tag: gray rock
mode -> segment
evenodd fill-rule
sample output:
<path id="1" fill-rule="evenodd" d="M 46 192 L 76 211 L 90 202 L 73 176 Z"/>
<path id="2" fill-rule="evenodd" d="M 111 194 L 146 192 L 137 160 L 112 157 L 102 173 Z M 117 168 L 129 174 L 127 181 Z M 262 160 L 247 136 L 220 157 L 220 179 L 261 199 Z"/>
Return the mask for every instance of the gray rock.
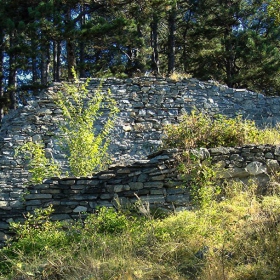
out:
<path id="1" fill-rule="evenodd" d="M 138 190 L 143 189 L 144 185 L 142 182 L 130 182 L 129 185 L 130 189 L 133 190 Z"/>
<path id="2" fill-rule="evenodd" d="M 266 162 L 267 167 L 267 171 L 268 173 L 277 172 L 280 170 L 280 166 L 277 160 L 269 159 L 267 159 Z"/>
<path id="3" fill-rule="evenodd" d="M 258 175 L 263 173 L 267 173 L 267 169 L 265 165 L 264 165 L 260 162 L 255 161 L 250 163 L 246 166 L 245 170 L 251 175 Z"/>
<path id="4" fill-rule="evenodd" d="M 78 213 L 85 212 L 87 211 L 87 207 L 81 206 L 76 207 L 73 211 L 74 213 Z"/>
<path id="5" fill-rule="evenodd" d="M 199 159 L 202 160 L 204 160 L 210 157 L 210 153 L 209 153 L 208 149 L 204 148 L 201 148 L 197 149 L 191 149 L 191 151 L 190 152 Z"/>
<path id="6" fill-rule="evenodd" d="M 235 167 L 233 168 L 229 168 L 225 169 L 221 168 L 220 170 L 220 168 L 216 170 L 216 174 L 217 178 L 227 179 L 232 178 L 241 178 L 248 177 L 250 175 L 248 171 L 244 168 L 241 168 Z"/>

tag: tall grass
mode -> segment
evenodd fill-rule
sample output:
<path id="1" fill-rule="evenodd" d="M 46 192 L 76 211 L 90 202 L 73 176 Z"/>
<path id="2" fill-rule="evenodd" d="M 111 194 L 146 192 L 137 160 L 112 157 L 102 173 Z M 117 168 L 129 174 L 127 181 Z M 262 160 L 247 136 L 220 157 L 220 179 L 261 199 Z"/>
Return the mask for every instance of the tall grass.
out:
<path id="1" fill-rule="evenodd" d="M 180 279 L 231 280 L 246 279 L 271 280 L 280 278 L 280 238 L 279 234 L 280 200 L 277 195 L 270 195 L 262 197 L 256 195 L 254 182 L 248 186 L 236 183 L 224 189 L 224 200 L 214 201 L 203 208 L 171 214 L 161 219 L 136 215 L 131 212 L 116 212 L 112 209 L 101 209 L 99 213 L 89 215 L 84 223 L 78 222 L 71 225 L 51 222 L 40 212 L 35 219 L 40 222 L 35 225 L 28 218 L 25 224 L 17 227 L 17 238 L 0 251 L 2 279 Z"/>

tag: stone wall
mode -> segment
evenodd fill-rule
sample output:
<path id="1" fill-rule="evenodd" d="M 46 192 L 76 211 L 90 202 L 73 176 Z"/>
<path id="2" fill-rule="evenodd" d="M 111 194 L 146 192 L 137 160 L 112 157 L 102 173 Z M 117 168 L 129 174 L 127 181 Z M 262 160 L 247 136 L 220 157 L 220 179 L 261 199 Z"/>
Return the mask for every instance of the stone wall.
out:
<path id="1" fill-rule="evenodd" d="M 172 149 L 168 150 L 162 150 L 151 155 L 146 159 L 137 161 L 129 165 L 111 165 L 108 170 L 100 172 L 91 177 L 81 178 L 53 178 L 44 182 L 44 184 L 27 187 L 27 193 L 24 197 L 25 211 L 31 211 L 39 206 L 46 207 L 50 204 L 55 205 L 56 213 L 55 219 L 62 219 L 77 218 L 81 212 L 93 212 L 99 207 L 117 207 L 117 202 L 125 207 L 132 205 L 136 202 L 138 197 L 144 202 L 148 202 L 152 208 L 161 208 L 167 210 L 179 210 L 190 207 L 192 203 L 190 197 L 190 185 L 193 178 L 184 176 L 178 172 L 178 160 L 184 159 L 183 150 Z M 280 146 L 262 145 L 248 145 L 243 147 L 227 148 L 221 147 L 208 149 L 202 148 L 195 150 L 190 150 L 190 153 L 197 156 L 201 162 L 210 160 L 216 173 L 217 179 L 226 180 L 235 180 L 247 183 L 251 179 L 255 180 L 264 191 L 270 180 L 269 174 L 280 170 Z"/>
<path id="2" fill-rule="evenodd" d="M 240 113 L 246 118 L 255 120 L 257 124 L 262 125 L 267 123 L 276 124 L 280 119 L 280 97 L 266 97 L 260 94 L 244 90 L 233 89 L 210 82 L 203 82 L 193 79 L 178 81 L 158 78 L 144 77 L 124 80 L 112 79 L 103 80 L 102 90 L 105 94 L 109 88 L 120 107 L 120 111 L 115 129 L 112 134 L 112 143 L 110 147 L 113 162 L 124 165 L 131 164 L 136 161 L 145 159 L 145 157 L 159 147 L 163 136 L 162 129 L 165 124 L 177 123 L 179 116 L 186 112 L 190 112 L 195 107 L 202 111 L 207 111 L 212 114 L 219 113 L 232 117 Z M 0 217 L 6 219 L 18 216 L 18 214 L 34 207 L 41 206 L 44 202 L 36 198 L 36 206 L 29 202 L 22 199 L 27 190 L 28 174 L 23 159 L 14 157 L 15 149 L 26 141 L 35 140 L 42 140 L 46 148 L 47 156 L 55 159 L 65 167 L 65 156 L 60 150 L 56 138 L 59 134 L 57 126 L 61 117 L 60 112 L 53 101 L 57 91 L 61 90 L 61 84 L 56 83 L 38 97 L 28 102 L 27 106 L 21 107 L 4 117 L 0 132 Z M 88 90 L 94 94 L 101 81 L 97 79 L 91 79 Z M 237 168 L 244 168 L 236 166 L 232 172 L 237 172 Z M 240 158 L 239 164 L 244 164 Z M 232 160 L 228 158 L 225 162 Z M 31 204 L 26 206 L 27 202 Z"/>
<path id="3" fill-rule="evenodd" d="M 6 239 L 9 235 L 9 222 L 23 220 L 24 214 L 40 207 L 54 206 L 55 212 L 51 219 L 56 220 L 65 220 L 81 218 L 86 213 L 94 213 L 98 207 L 130 207 L 140 198 L 142 202 L 149 203 L 150 207 L 164 210 L 175 211 L 192 208 L 190 190 L 191 178 L 185 179 L 178 173 L 177 166 L 178 158 L 182 158 L 182 151 L 176 149 L 160 151 L 143 160 L 127 165 L 113 165 L 106 171 L 100 172 L 91 177 L 83 178 L 54 178 L 45 180 L 43 184 L 26 187 L 26 192 L 22 195 L 21 202 L 23 206 L 21 210 L 15 208 L 11 209 L 2 207 L 0 211 L 0 242 Z M 270 174 L 280 169 L 280 146 L 263 145 L 259 146 L 251 145 L 242 147 L 230 148 L 219 147 L 219 148 L 192 150 L 191 153 L 195 154 L 202 161 L 210 159 L 217 173 L 217 178 L 224 180 L 240 180 L 246 184 L 250 179 L 254 179 L 264 191 L 269 184 Z"/>

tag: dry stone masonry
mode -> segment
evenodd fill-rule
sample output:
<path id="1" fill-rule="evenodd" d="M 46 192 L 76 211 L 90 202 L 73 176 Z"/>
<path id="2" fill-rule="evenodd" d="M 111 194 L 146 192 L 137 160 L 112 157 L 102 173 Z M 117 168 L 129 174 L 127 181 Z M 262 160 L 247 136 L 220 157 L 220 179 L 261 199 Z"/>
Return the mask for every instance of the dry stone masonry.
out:
<path id="1" fill-rule="evenodd" d="M 99 207 L 117 207 L 118 203 L 125 207 L 132 205 L 137 201 L 138 197 L 143 201 L 149 203 L 153 208 L 157 207 L 163 210 L 177 210 L 191 207 L 190 192 L 189 194 L 191 181 L 178 172 L 177 167 L 178 159 L 182 157 L 183 151 L 178 149 L 171 149 L 167 150 L 162 150 L 151 155 L 144 160 L 140 160 L 128 165 L 111 165 L 108 170 L 97 173 L 91 177 L 81 178 L 52 178 L 39 185 L 27 187 L 27 193 L 24 197 L 26 210 L 30 211 L 39 206 L 46 207 L 51 204 L 55 206 L 57 215 L 53 217 L 56 219 L 64 219 L 77 218 L 81 212 L 93 212 Z M 189 151 L 202 161 L 211 159 L 213 166 L 217 173 L 217 178 L 231 180 L 242 180 L 244 183 L 250 179 L 255 179 L 261 187 L 266 187 L 269 182 L 269 174 L 280 170 L 279 162 L 280 160 L 280 147 L 268 145 L 249 145 L 244 147 L 228 148 L 223 147 L 207 149 L 203 148 Z"/>
<path id="2" fill-rule="evenodd" d="M 57 83 L 52 86 L 39 97 L 29 101 L 28 105 L 11 112 L 4 118 L 0 132 L 0 238 L 4 239 L 8 226 L 9 221 L 22 218 L 24 212 L 51 204 L 55 206 L 57 219 L 72 218 L 77 216 L 81 212 L 92 212 L 98 206 L 111 206 L 118 199 L 128 204 L 136 201 L 135 193 L 142 199 L 147 200 L 153 205 L 167 209 L 186 207 L 190 204 L 188 189 L 176 188 L 183 183 L 174 167 L 178 151 L 165 151 L 147 159 L 147 155 L 157 150 L 160 146 L 163 135 L 162 129 L 164 125 L 178 122 L 179 117 L 185 112 L 189 112 L 195 107 L 202 111 L 207 111 L 212 114 L 218 113 L 233 117 L 237 114 L 241 114 L 246 118 L 255 120 L 258 125 L 275 124 L 280 120 L 280 97 L 268 97 L 245 90 L 236 90 L 210 82 L 203 82 L 193 79 L 175 81 L 159 78 L 144 77 L 124 80 L 112 79 L 104 80 L 101 88 L 105 95 L 109 89 L 117 101 L 120 111 L 115 129 L 112 134 L 112 143 L 110 147 L 113 161 L 115 165 L 108 170 L 95 175 L 91 178 L 72 178 L 47 180 L 42 185 L 28 186 L 28 175 L 23 158 L 15 158 L 15 149 L 26 141 L 35 140 L 40 140 L 44 142 L 48 158 L 52 157 L 65 167 L 65 156 L 61 151 L 57 143 L 58 131 L 58 124 L 61 119 L 61 113 L 54 103 L 55 94 L 62 88 L 61 84 Z M 224 168 L 218 171 L 221 177 L 243 178 L 247 179 L 251 176 L 256 177 L 262 182 L 267 183 L 267 173 L 279 168 L 280 152 L 279 147 L 271 146 L 248 146 L 237 148 L 223 148 L 211 149 L 202 153 L 212 157 L 214 163 L 218 162 Z M 96 91 L 100 84 L 100 79 L 91 79 L 89 89 L 92 94 Z"/>
<path id="3" fill-rule="evenodd" d="M 27 186 L 21 198 L 22 208 L 4 205 L 0 210 L 0 241 L 9 238 L 9 222 L 23 220 L 23 214 L 40 207 L 54 206 L 55 213 L 52 217 L 53 220 L 65 220 L 81 218 L 86 213 L 94 213 L 98 207 L 132 207 L 139 197 L 143 203 L 149 203 L 150 208 L 156 208 L 165 211 L 176 211 L 192 207 L 190 188 L 191 181 L 187 180 L 179 174 L 176 167 L 178 158 L 182 156 L 182 151 L 175 149 L 160 151 L 151 155 L 146 160 L 139 160 L 129 165 L 112 165 L 109 169 L 85 178 L 53 178 L 46 180 L 41 184 L 33 186 Z M 269 174 L 280 170 L 280 147 L 268 145 L 250 145 L 245 147 L 227 148 L 222 147 L 216 148 L 194 150 L 190 151 L 201 159 L 201 161 L 210 159 L 215 166 L 218 178 L 239 181 L 246 183 L 251 179 L 255 179 L 264 192 L 269 184 Z M 6 196 L 7 203 L 13 201 Z"/>

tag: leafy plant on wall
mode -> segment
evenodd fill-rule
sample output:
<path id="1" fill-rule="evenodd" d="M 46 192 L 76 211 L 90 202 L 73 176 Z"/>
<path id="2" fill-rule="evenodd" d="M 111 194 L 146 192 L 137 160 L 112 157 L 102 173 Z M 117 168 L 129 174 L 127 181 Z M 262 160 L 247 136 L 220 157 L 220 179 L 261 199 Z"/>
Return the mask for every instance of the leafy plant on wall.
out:
<path id="1" fill-rule="evenodd" d="M 61 174 L 60 166 L 52 159 L 46 157 L 45 151 L 43 143 L 39 142 L 28 142 L 23 145 L 17 149 L 15 155 L 24 154 L 24 159 L 28 161 L 27 167 L 30 174 L 31 174 L 30 183 L 35 184 L 39 184 L 46 178 L 54 176 L 60 176 Z"/>
<path id="2" fill-rule="evenodd" d="M 56 103 L 62 111 L 63 117 L 63 121 L 60 126 L 62 133 L 60 141 L 67 154 L 71 173 L 76 176 L 85 176 L 90 175 L 94 172 L 103 169 L 108 164 L 109 160 L 107 151 L 110 141 L 109 135 L 114 125 L 119 110 L 114 99 L 111 96 L 110 90 L 106 94 L 102 93 L 100 87 L 91 98 L 87 89 L 89 80 L 84 84 L 78 83 L 76 74 L 73 70 L 74 83 L 70 84 L 65 83 L 62 91 L 58 92 Z M 102 120 L 103 124 L 102 129 L 98 132 L 96 128 L 96 123 L 102 116 L 106 109 L 108 112 L 108 117 Z"/>
<path id="3" fill-rule="evenodd" d="M 101 86 L 92 96 L 87 89 L 89 79 L 84 83 L 80 83 L 77 78 L 75 71 L 73 70 L 74 81 L 71 83 L 63 83 L 63 89 L 57 94 L 55 102 L 62 112 L 63 119 L 60 124 L 59 143 L 64 150 L 67 156 L 67 160 L 70 168 L 70 173 L 75 176 L 88 176 L 97 171 L 104 169 L 110 163 L 108 152 L 108 148 L 110 141 L 109 135 L 114 125 L 119 110 L 114 99 L 111 96 L 110 90 L 105 94 L 101 92 Z M 52 159 L 47 158 L 45 152 L 43 143 L 37 142 L 27 142 L 16 151 L 16 156 L 20 153 L 24 154 L 24 158 L 28 161 L 28 169 L 31 174 L 30 182 L 36 184 L 40 183 L 46 178 L 54 176 L 61 176 L 61 171 L 59 165 Z M 97 132 L 96 123 L 102 116 L 102 127 Z M 103 117 L 104 111 L 108 111 L 107 115 Z"/>

